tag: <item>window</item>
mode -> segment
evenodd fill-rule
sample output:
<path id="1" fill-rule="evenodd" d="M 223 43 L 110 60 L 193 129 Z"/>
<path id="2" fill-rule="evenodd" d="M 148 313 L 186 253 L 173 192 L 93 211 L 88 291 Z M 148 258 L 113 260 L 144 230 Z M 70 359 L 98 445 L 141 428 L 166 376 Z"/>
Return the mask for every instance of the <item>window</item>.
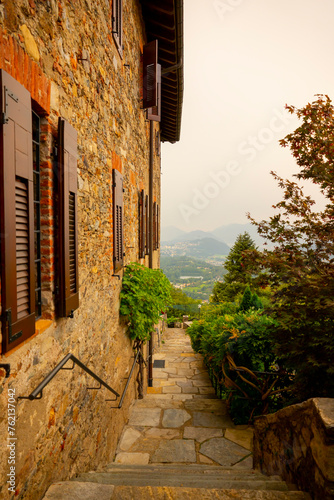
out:
<path id="1" fill-rule="evenodd" d="M 114 223 L 113 230 L 113 251 L 114 271 L 115 273 L 120 270 L 123 266 L 124 249 L 123 244 L 123 176 L 117 170 L 113 169 L 113 219 Z"/>
<path id="2" fill-rule="evenodd" d="M 1 293 L 3 350 L 8 351 L 34 334 L 35 330 L 35 307 L 34 238 L 34 197 L 33 174 L 32 119 L 31 99 L 30 94 L 27 90 L 3 70 L 1 70 L 1 109 L 4 110 L 2 117 L 2 148 L 0 160 L 0 215 L 1 251 Z"/>
<path id="3" fill-rule="evenodd" d="M 149 108 L 147 110 L 147 119 L 149 120 L 156 121 L 160 122 L 161 120 L 161 65 L 157 64 L 156 80 L 157 82 L 157 105 Z"/>
<path id="4" fill-rule="evenodd" d="M 41 270 L 41 199 L 40 178 L 41 174 L 40 169 L 40 117 L 32 110 L 32 134 L 33 156 L 33 172 L 34 194 L 34 250 L 35 272 L 35 308 L 36 318 L 41 317 L 42 311 L 42 293 Z"/>
<path id="5" fill-rule="evenodd" d="M 3 70 L 0 70 L 0 106 L 3 111 L 2 115 L 0 163 L 0 226 L 1 244 L 0 248 L 1 264 L 0 268 L 2 317 L 1 322 L 2 340 L 2 352 L 9 351 L 30 337 L 35 333 L 35 319 L 43 315 L 42 305 L 43 263 L 41 248 L 43 237 L 43 228 L 41 221 L 44 200 L 41 196 L 41 175 L 43 162 L 41 162 L 40 117 L 32 110 L 31 95 L 25 88 Z M 61 306 L 59 315 L 70 316 L 78 306 L 77 227 L 77 157 L 77 132 L 64 120 L 60 119 L 59 135 L 59 168 L 57 173 L 59 201 L 57 208 L 59 209 L 58 228 L 60 244 L 56 255 L 50 242 L 50 253 L 59 266 L 57 270 Z"/>
<path id="6" fill-rule="evenodd" d="M 123 30 L 122 26 L 123 22 L 122 7 L 122 0 L 112 0 L 112 32 L 115 43 L 119 53 L 122 58 L 123 52 Z"/>
<path id="7" fill-rule="evenodd" d="M 145 249 L 145 254 L 148 255 L 150 250 L 149 249 L 149 199 L 148 195 L 146 195 L 145 200 L 145 224 L 146 228 Z"/>
<path id="8" fill-rule="evenodd" d="M 143 55 L 143 109 L 158 107 L 158 41 L 156 40 L 149 43 L 144 46 Z M 161 81 L 161 70 L 160 72 L 160 83 Z"/>
<path id="9" fill-rule="evenodd" d="M 144 190 L 141 190 L 139 197 L 139 258 L 145 258 L 145 247 L 146 243 L 145 239 L 146 235 L 146 212 L 145 195 Z"/>
<path id="10" fill-rule="evenodd" d="M 78 240 L 77 235 L 78 231 L 77 212 L 77 131 L 65 120 L 59 117 L 58 126 L 58 175 L 59 217 L 58 221 L 59 231 L 58 251 L 59 257 L 59 316 L 66 317 L 73 317 L 73 313 L 79 306 L 78 254 Z"/>

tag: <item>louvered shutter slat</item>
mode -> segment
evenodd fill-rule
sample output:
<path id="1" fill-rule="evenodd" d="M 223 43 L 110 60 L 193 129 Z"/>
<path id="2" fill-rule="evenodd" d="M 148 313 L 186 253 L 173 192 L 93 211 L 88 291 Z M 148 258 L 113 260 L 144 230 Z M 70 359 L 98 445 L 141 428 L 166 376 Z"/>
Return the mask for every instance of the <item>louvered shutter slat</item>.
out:
<path id="1" fill-rule="evenodd" d="M 4 113 L 2 117 L 4 122 L 1 128 L 0 185 L 0 193 L 1 205 L 0 214 L 1 252 L 1 297 L 3 316 L 2 326 L 3 348 L 4 352 L 13 348 L 35 333 L 34 259 L 33 195 L 32 125 L 31 96 L 27 90 L 3 70 L 0 70 L 1 89 L 0 106 Z"/>
<path id="2" fill-rule="evenodd" d="M 59 183 L 59 264 L 60 268 L 59 277 L 59 315 L 66 317 L 71 316 L 74 310 L 79 307 L 79 287 L 78 264 L 78 240 L 77 207 L 77 131 L 65 120 L 59 117 L 58 130 L 59 162 L 58 160 L 59 171 L 58 173 Z"/>
<path id="3" fill-rule="evenodd" d="M 151 108 L 157 106 L 158 102 L 158 87 L 157 89 L 158 82 L 157 78 L 158 54 L 158 41 L 154 40 L 144 46 L 143 53 L 143 109 Z"/>
<path id="4" fill-rule="evenodd" d="M 118 171 L 114 169 L 113 172 L 113 219 L 114 223 L 113 232 L 113 251 L 114 269 L 115 273 L 123 267 L 123 255 L 124 251 L 123 238 L 123 177 Z"/>
<path id="5" fill-rule="evenodd" d="M 159 63 L 157 66 L 157 72 L 156 76 L 157 80 L 157 105 L 153 107 L 148 108 L 147 113 L 147 119 L 150 120 L 160 122 L 161 120 L 161 66 Z"/>

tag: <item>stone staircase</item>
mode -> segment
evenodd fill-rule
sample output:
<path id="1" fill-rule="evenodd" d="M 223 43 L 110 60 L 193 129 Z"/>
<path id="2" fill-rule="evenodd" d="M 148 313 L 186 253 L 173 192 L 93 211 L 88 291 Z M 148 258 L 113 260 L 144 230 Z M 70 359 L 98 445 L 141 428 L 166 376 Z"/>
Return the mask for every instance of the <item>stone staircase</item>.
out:
<path id="1" fill-rule="evenodd" d="M 188 338 L 181 329 L 168 329 L 164 344 L 155 356 L 154 387 L 149 389 L 145 399 L 135 401 L 131 409 L 128 423 L 124 428 L 113 463 L 97 471 L 84 473 L 71 480 L 52 484 L 43 500 L 139 500 L 143 499 L 166 500 L 236 499 L 245 500 L 286 500 L 309 499 L 309 495 L 286 483 L 276 476 L 268 477 L 252 469 L 251 447 L 252 429 L 246 426 L 235 426 L 228 416 L 224 402 L 216 398 L 201 357 L 193 352 Z"/>

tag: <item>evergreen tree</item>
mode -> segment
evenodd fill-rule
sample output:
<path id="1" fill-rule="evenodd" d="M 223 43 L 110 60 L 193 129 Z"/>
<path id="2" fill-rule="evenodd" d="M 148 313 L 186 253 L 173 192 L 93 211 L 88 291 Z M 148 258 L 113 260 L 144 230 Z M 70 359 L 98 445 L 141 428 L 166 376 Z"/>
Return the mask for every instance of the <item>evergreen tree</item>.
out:
<path id="1" fill-rule="evenodd" d="M 240 306 L 239 310 L 242 311 L 247 311 L 251 308 L 253 304 L 252 299 L 252 294 L 249 286 L 248 284 L 244 292 Z"/>
<path id="2" fill-rule="evenodd" d="M 251 284 L 254 280 L 250 271 L 244 265 L 244 252 L 250 250 L 256 250 L 255 243 L 247 232 L 238 236 L 225 261 L 224 266 L 227 272 L 223 278 L 223 282 L 217 282 L 214 286 L 212 300 L 213 302 L 228 301 L 234 301 L 236 296 L 241 293 L 243 293 L 247 285 Z"/>

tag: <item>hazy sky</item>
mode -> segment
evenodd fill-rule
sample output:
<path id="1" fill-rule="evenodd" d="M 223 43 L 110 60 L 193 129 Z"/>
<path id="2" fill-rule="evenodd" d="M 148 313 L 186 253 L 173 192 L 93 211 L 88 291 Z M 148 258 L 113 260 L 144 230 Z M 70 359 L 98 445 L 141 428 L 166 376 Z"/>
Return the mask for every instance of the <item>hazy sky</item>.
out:
<path id="1" fill-rule="evenodd" d="M 245 213 L 250 212 L 258 221 L 274 213 L 270 206 L 281 199 L 281 192 L 269 172 L 273 170 L 283 177 L 290 177 L 298 170 L 288 150 L 280 147 L 277 141 L 298 126 L 298 121 L 284 109 L 286 103 L 302 107 L 319 93 L 328 94 L 334 101 L 334 0 L 184 0 L 184 71 L 185 83 L 181 138 L 177 144 L 162 144 L 162 226 L 173 225 L 188 231 L 197 229 L 211 230 L 223 224 L 247 222 Z M 315 193 L 314 188 L 304 190 L 311 194 Z"/>

